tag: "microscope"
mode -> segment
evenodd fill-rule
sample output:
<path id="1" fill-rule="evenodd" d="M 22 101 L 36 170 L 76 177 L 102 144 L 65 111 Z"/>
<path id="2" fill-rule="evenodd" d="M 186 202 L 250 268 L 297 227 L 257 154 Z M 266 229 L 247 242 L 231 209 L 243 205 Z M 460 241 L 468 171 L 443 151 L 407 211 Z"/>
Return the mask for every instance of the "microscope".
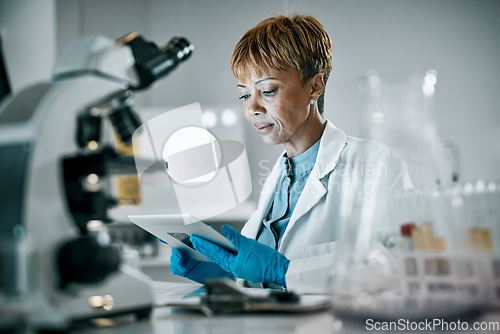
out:
<path id="1" fill-rule="evenodd" d="M 9 268 L 2 268 L 2 276 L 27 281 L 27 292 L 30 301 L 29 320 L 31 326 L 41 329 L 62 329 L 78 322 L 90 319 L 133 313 L 140 317 L 149 316 L 153 299 L 147 276 L 123 262 L 118 246 L 110 243 L 105 224 L 112 222 L 106 211 L 126 201 L 130 204 L 138 204 L 138 183 L 129 180 L 123 191 L 125 195 L 118 199 L 111 195 L 109 183 L 112 175 L 137 175 L 131 146 L 132 134 L 142 123 L 132 109 L 134 92 L 146 89 L 191 56 L 193 47 L 186 39 L 177 37 L 161 48 L 133 32 L 116 41 L 100 36 L 85 37 L 75 41 L 56 64 L 51 82 L 34 85 L 5 99 L 0 106 L 0 179 L 3 194 L 0 206 L 0 240 L 27 240 L 31 255 L 24 271 L 18 276 L 9 273 Z M 105 124 L 113 128 L 115 145 L 105 136 Z M 2 277 L 0 284 L 3 288 L 17 285 Z M 15 257 L 11 263 L 13 268 L 17 266 Z"/>

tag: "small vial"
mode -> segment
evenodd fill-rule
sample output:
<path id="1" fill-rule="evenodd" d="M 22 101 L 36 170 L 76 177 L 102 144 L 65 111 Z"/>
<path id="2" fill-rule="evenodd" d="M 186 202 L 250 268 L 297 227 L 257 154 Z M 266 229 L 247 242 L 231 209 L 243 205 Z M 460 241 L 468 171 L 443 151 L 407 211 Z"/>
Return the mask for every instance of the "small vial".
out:
<path id="1" fill-rule="evenodd" d="M 404 251 L 412 251 L 413 249 L 411 236 L 412 238 L 412 231 L 417 228 L 416 227 L 414 223 L 408 223 L 401 225 L 400 231 L 402 238 L 402 247 Z"/>

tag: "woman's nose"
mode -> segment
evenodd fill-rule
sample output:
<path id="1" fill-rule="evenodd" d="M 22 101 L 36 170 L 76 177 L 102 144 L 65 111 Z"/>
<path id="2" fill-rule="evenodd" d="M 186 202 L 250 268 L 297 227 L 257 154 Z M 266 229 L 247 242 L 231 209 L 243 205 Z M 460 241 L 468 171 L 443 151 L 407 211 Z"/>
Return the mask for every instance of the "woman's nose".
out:
<path id="1" fill-rule="evenodd" d="M 260 102 L 256 99 L 251 99 L 249 104 L 248 107 L 247 112 L 251 115 L 265 114 L 265 109 Z"/>

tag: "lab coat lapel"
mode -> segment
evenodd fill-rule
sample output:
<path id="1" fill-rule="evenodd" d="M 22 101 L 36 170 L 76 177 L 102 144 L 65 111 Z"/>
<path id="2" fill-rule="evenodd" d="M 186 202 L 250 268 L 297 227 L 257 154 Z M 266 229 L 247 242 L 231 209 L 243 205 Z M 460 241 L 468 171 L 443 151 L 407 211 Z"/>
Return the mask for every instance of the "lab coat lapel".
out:
<path id="1" fill-rule="evenodd" d="M 285 241 L 290 231 L 298 220 L 312 209 L 321 199 L 327 192 L 326 185 L 320 180 L 333 170 L 339 162 L 341 154 L 346 145 L 346 136 L 342 131 L 338 129 L 328 120 L 321 141 L 316 162 L 314 167 L 304 188 L 298 201 L 281 241 L 280 250 L 286 245 Z"/>
<path id="2" fill-rule="evenodd" d="M 278 160 L 274 166 L 269 177 L 266 181 L 262 189 L 258 207 L 245 227 L 245 234 L 247 237 L 255 239 L 265 216 L 268 212 L 275 192 L 276 187 L 281 175 L 282 169 L 281 157 L 283 156 L 284 152 L 283 153 Z"/>
<path id="3" fill-rule="evenodd" d="M 311 175 L 306 184 L 298 201 L 284 235 L 283 236 L 283 240 L 285 239 L 288 232 L 293 226 L 297 220 L 312 209 L 326 193 L 327 191 L 325 187 L 321 181 L 316 177 Z"/>

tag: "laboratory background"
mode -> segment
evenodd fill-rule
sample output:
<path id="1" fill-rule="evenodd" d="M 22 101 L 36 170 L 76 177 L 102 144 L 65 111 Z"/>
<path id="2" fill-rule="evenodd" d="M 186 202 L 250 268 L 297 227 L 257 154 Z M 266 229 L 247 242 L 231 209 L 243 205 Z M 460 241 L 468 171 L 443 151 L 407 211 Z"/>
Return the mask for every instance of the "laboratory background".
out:
<path id="1" fill-rule="evenodd" d="M 84 36 L 99 34 L 115 41 L 134 32 L 159 46 L 164 46 L 174 35 L 186 38 L 192 46 L 192 54 L 166 76 L 134 94 L 133 109 L 142 121 L 150 120 L 171 110 L 199 102 L 207 129 L 219 140 L 233 140 L 244 143 L 252 182 L 252 190 L 247 200 L 225 212 L 206 219 L 218 231 L 223 223 L 240 229 L 256 207 L 262 185 L 284 147 L 265 145 L 243 115 L 235 79 L 228 65 L 234 47 L 243 34 L 265 18 L 279 14 L 310 14 L 323 24 L 333 43 L 333 68 L 326 87 L 324 116 L 348 135 L 380 140 L 368 127 L 377 120 L 369 114 L 369 97 L 362 92 L 363 83 L 384 80 L 386 74 L 419 73 L 433 86 L 419 98 L 432 98 L 432 106 L 412 120 L 431 124 L 432 134 L 422 132 L 423 143 L 442 145 L 442 158 L 452 167 L 454 183 L 468 186 L 460 189 L 468 194 L 488 188 L 498 198 L 500 175 L 500 1 L 494 0 L 257 0 L 253 1 L 233 0 L 181 0 L 0 0 L 0 33 L 3 64 L 8 84 L 2 87 L 5 93 L 15 94 L 32 85 L 50 81 L 55 65 L 73 42 Z M 130 222 L 127 215 L 177 213 L 179 209 L 175 194 L 168 188 L 142 186 L 140 205 L 112 207 L 108 213 L 112 221 L 107 232 L 113 240 L 122 243 L 122 259 L 143 274 L 158 281 L 178 284 L 175 296 L 169 286 L 158 285 L 154 293 L 163 301 L 193 290 L 185 279 L 173 275 L 168 268 L 170 247 L 162 247 L 156 239 Z M 242 326 L 250 333 L 254 329 L 270 332 L 341 332 L 349 328 L 328 314 L 316 313 L 291 319 L 285 315 L 260 318 L 256 316 L 202 321 L 196 316 L 176 317 L 170 313 L 161 314 L 152 325 L 136 324 L 135 332 L 167 329 L 174 333 L 214 333 L 223 328 Z M 88 302 L 51 291 L 55 297 L 39 297 L 40 306 L 57 299 L 58 305 L 47 306 L 47 310 L 74 309 L 77 315 L 89 315 L 78 304 Z M 22 287 L 6 279 L 2 284 L 22 290 L 43 288 L 53 276 L 49 273 L 43 283 L 31 283 L 24 262 L 13 280 L 23 278 Z M 128 273 L 116 284 L 117 296 L 130 286 L 137 286 L 137 294 L 150 289 L 138 283 L 135 274 Z M 42 324 L 66 324 L 72 320 L 71 312 L 57 320 L 50 312 L 36 315 Z M 434 213 L 437 209 L 428 201 L 432 194 L 413 194 L 399 199 L 403 206 L 422 199 Z M 28 263 L 33 249 L 15 247 L 0 246 L 5 254 L 12 251 Z M 103 312 L 111 305 L 107 294 L 96 292 L 95 308 Z M 495 204 L 487 195 L 466 212 L 472 215 L 481 204 L 490 212 Z M 22 305 L 13 313 L 27 327 L 30 323 L 29 312 Z M 410 259 L 406 254 L 404 268 L 420 268 L 420 259 Z M 500 306 L 500 289 L 496 285 L 492 290 L 497 299 L 489 304 Z M 446 266 L 439 262 L 424 262 L 439 272 Z M 493 269 L 497 281 L 500 276 L 500 260 Z M 53 131 L 57 132 L 67 124 L 53 123 Z M 447 228 L 434 226 L 442 238 Z M 145 304 L 151 304 L 153 298 L 144 292 Z M 472 285 L 484 279 L 473 275 Z M 28 240 L 37 238 L 26 229 Z M 1 200 L 6 201 L 9 195 L 2 191 Z M 345 309 L 354 312 L 355 307 L 346 304 Z M 496 313 L 489 317 L 497 321 L 500 316 Z M 447 282 L 455 287 L 464 282 Z M 499 235 L 493 235 L 493 242 L 499 242 Z M 3 318 L 0 326 L 10 326 Z M 16 131 L 14 125 L 3 130 Z M 422 225 L 422 234 L 430 226 Z M 19 333 L 24 333 L 25 327 L 19 326 Z M 481 243 L 487 251 L 491 246 Z M 5 301 L 12 297 L 0 295 Z M 412 293 L 411 281 L 407 293 Z M 382 137 L 390 141 L 396 137 Z"/>
<path id="2" fill-rule="evenodd" d="M 240 111 L 236 81 L 229 67 L 229 60 L 234 46 L 244 32 L 264 18 L 281 13 L 306 13 L 314 16 L 324 25 L 333 42 L 333 69 L 326 88 L 325 117 L 349 135 L 359 136 L 360 109 L 356 86 L 359 79 L 370 71 L 391 72 L 435 69 L 439 75 L 436 87 L 434 116 L 441 138 L 453 140 L 460 152 L 460 176 L 461 180 L 497 179 L 500 168 L 500 151 L 497 144 L 500 140 L 499 86 L 500 76 L 500 46 L 498 14 L 500 5 L 494 1 L 282 1 L 147 1 L 10 1 L 2 0 L 0 10 L 3 47 L 13 91 L 38 81 L 48 80 L 55 62 L 69 44 L 78 37 L 91 34 L 99 34 L 116 39 L 136 30 L 155 43 L 164 44 L 173 36 L 186 36 L 196 49 L 188 63 L 150 90 L 137 95 L 136 108 L 167 110 L 199 101 L 204 111 L 211 108 L 220 114 L 226 107 L 235 111 L 239 121 L 244 120 Z M 271 167 L 282 148 L 260 145 L 260 140 L 247 124 L 241 123 L 245 133 L 254 178 Z"/>

